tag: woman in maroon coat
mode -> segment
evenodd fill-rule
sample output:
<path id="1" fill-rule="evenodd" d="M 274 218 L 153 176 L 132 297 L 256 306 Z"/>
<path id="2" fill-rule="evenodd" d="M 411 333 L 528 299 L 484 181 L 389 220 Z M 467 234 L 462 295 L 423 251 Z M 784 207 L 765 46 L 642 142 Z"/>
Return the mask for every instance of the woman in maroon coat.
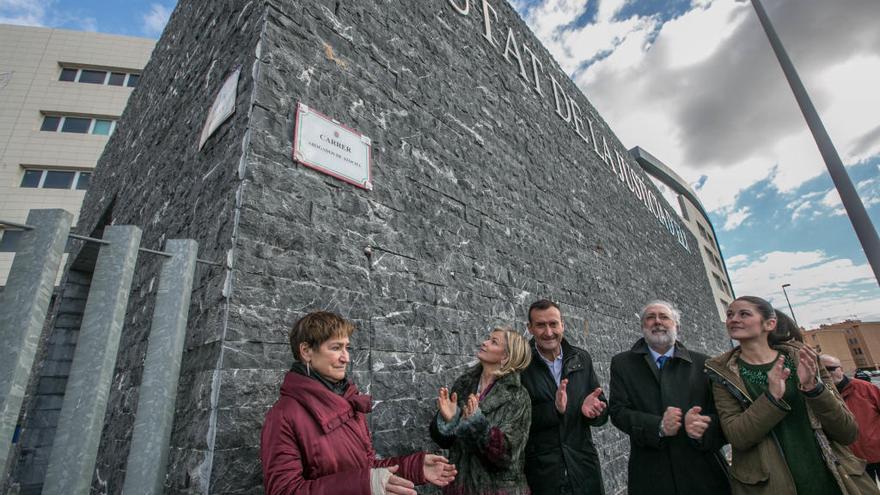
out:
<path id="1" fill-rule="evenodd" d="M 415 495 L 414 485 L 429 482 L 438 486 L 445 486 L 454 478 L 455 468 L 443 457 L 422 452 L 383 460 L 376 459 L 365 415 L 371 411 L 371 397 L 358 392 L 357 387 L 346 379 L 346 371 L 349 360 L 349 337 L 356 327 L 336 314 L 325 312 L 313 312 L 300 319 L 290 332 L 291 347 L 296 361 L 282 384 L 280 398 L 267 414 L 261 434 L 261 457 L 265 490 L 268 495 L 287 494 L 381 495 L 386 494 Z"/>

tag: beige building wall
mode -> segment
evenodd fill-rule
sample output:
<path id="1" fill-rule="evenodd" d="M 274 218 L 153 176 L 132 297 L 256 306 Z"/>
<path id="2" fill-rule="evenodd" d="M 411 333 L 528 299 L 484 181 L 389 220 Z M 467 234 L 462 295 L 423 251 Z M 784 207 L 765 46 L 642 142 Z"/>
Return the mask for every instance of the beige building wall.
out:
<path id="1" fill-rule="evenodd" d="M 840 360 L 845 373 L 851 376 L 857 367 L 851 353 L 847 342 L 847 338 L 842 329 L 817 329 L 804 332 L 805 342 L 822 354 L 828 354 L 836 357 Z"/>
<path id="2" fill-rule="evenodd" d="M 857 320 L 848 320 L 843 322 L 827 325 L 806 332 L 807 342 L 817 348 L 820 352 L 833 355 L 841 360 L 846 373 L 851 375 L 856 369 L 862 369 L 875 370 L 880 369 L 880 322 L 864 322 Z"/>
<path id="3" fill-rule="evenodd" d="M 119 118 L 133 89 L 128 84 L 130 75 L 138 76 L 146 64 L 155 44 L 154 40 L 86 32 L 6 25 L 0 25 L 0 145 L 0 220 L 24 223 L 30 210 L 37 208 L 63 208 L 77 216 L 86 190 L 76 188 L 76 182 L 66 189 L 21 186 L 26 170 L 69 171 L 88 173 L 93 169 L 110 136 L 101 134 L 100 127 Z M 41 130 L 46 115 L 91 119 L 93 123 L 89 133 L 55 132 Z M 103 84 L 59 80 L 65 67 L 79 76 L 83 69 L 125 74 L 122 86 L 110 84 L 109 75 Z M 0 285 L 4 285 L 14 254 L 0 251 Z M 31 178 L 40 172 L 32 172 Z"/>
<path id="4" fill-rule="evenodd" d="M 678 198 L 682 213 L 683 222 L 697 239 L 707 276 L 713 291 L 713 297 L 721 319 L 726 321 L 726 313 L 728 305 L 734 300 L 732 285 L 725 269 L 719 246 L 712 227 L 709 221 L 695 205 L 683 195 L 679 195 Z"/>

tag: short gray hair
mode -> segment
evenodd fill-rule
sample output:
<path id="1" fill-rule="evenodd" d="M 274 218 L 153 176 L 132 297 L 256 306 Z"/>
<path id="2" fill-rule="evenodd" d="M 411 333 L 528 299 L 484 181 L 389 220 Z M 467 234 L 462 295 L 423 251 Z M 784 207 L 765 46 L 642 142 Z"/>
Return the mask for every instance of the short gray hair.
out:
<path id="1" fill-rule="evenodd" d="M 672 318 L 675 322 L 677 327 L 681 326 L 680 325 L 681 312 L 670 302 L 663 300 L 659 300 L 650 301 L 642 307 L 639 313 L 640 322 L 644 323 L 646 314 L 649 307 L 657 305 L 666 307 L 671 314 Z"/>

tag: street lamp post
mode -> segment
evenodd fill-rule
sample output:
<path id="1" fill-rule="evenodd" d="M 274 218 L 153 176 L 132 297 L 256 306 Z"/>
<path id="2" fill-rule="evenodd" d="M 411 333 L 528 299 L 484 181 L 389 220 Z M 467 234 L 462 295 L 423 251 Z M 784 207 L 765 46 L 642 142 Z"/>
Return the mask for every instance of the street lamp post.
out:
<path id="1" fill-rule="evenodd" d="M 792 285 L 787 283 L 782 285 L 782 287 L 792 318 L 797 326 L 799 326 L 790 301 L 788 296 L 787 294 L 786 287 L 790 287 Z"/>
<path id="2" fill-rule="evenodd" d="M 810 129 L 832 179 L 878 283 L 880 285 L 880 239 L 854 186 L 844 167 L 838 154 L 795 69 L 775 31 L 760 0 L 750 0 L 753 6 Z"/>

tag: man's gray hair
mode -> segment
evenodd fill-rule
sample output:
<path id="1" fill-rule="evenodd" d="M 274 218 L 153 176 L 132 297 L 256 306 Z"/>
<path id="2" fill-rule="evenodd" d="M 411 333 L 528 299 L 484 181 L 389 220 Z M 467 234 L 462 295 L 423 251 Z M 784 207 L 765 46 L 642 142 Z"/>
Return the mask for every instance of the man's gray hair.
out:
<path id="1" fill-rule="evenodd" d="M 639 313 L 640 321 L 642 323 L 644 323 L 646 314 L 649 307 L 657 305 L 666 307 L 671 314 L 672 318 L 675 322 L 676 326 L 680 326 L 680 322 L 681 314 L 679 310 L 670 302 L 663 300 L 652 300 L 643 306 Z"/>

